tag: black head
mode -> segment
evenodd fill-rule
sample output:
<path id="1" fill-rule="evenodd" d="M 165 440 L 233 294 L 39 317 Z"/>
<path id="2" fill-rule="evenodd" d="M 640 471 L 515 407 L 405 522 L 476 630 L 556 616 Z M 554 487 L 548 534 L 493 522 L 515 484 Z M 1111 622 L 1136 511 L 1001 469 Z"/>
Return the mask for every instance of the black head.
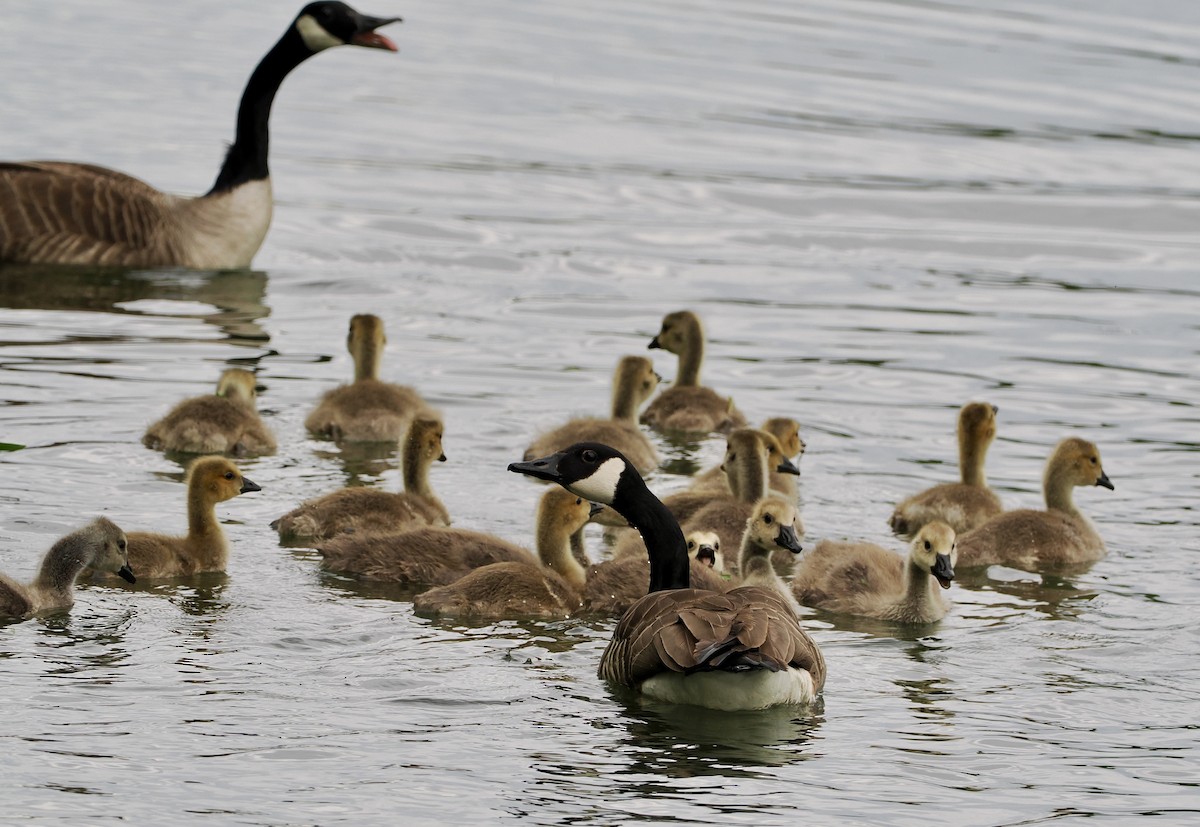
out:
<path id="1" fill-rule="evenodd" d="M 397 51 L 397 47 L 391 40 L 375 31 L 382 26 L 401 21 L 400 17 L 380 18 L 362 14 L 343 2 L 315 2 L 303 7 L 296 19 L 294 25 L 308 49 L 314 53 L 336 45 L 353 45 Z"/>
<path id="2" fill-rule="evenodd" d="M 623 455 L 609 446 L 599 443 L 577 443 L 557 453 L 531 461 L 510 463 L 508 470 L 557 483 L 574 493 L 589 500 L 611 506 L 617 496 L 617 488 L 623 477 L 640 477 Z"/>

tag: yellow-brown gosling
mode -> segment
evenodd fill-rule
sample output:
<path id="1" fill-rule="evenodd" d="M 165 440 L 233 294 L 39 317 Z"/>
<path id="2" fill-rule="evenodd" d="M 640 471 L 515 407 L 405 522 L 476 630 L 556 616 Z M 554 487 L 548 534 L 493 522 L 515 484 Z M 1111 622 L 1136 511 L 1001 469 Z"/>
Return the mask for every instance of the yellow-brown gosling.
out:
<path id="1" fill-rule="evenodd" d="M 99 517 L 84 527 L 58 539 L 44 556 L 34 580 L 26 586 L 6 575 L 0 573 L 0 618 L 22 618 L 69 609 L 74 603 L 75 582 L 86 568 L 115 573 L 128 582 L 136 581 L 127 559 L 127 540 L 124 532 L 107 518 Z"/>
<path id="2" fill-rule="evenodd" d="M 326 392 L 305 421 L 306 429 L 316 435 L 347 442 L 400 441 L 414 418 L 441 418 L 413 388 L 379 380 L 379 371 L 386 340 L 382 321 L 373 314 L 357 314 L 350 319 L 347 346 L 352 356 L 355 369 L 354 381 Z"/>
<path id="3" fill-rule="evenodd" d="M 672 386 L 660 392 L 641 415 L 641 422 L 659 430 L 701 433 L 719 432 L 726 433 L 733 429 L 746 426 L 746 419 L 734 404 L 732 398 L 722 397 L 710 388 L 700 384 L 700 373 L 704 355 L 705 339 L 701 322 L 694 312 L 684 310 L 667 314 L 663 319 L 660 331 L 649 344 L 649 348 L 661 348 L 679 356 L 676 377 Z"/>
<path id="4" fill-rule="evenodd" d="M 1049 458 L 1044 470 L 1043 485 L 1046 510 L 1019 509 L 1002 513 L 975 529 L 960 536 L 958 541 L 959 565 L 966 568 L 998 564 L 1030 571 L 1051 570 L 1091 563 L 1103 557 L 1106 552 L 1105 544 L 1089 519 L 1078 510 L 1073 501 L 1073 489 L 1078 486 L 1100 486 L 1113 490 L 1114 486 L 1103 470 L 1098 448 L 1088 440 L 1072 437 L 1060 442 Z"/>
<path id="5" fill-rule="evenodd" d="M 800 559 L 792 580 L 793 592 L 802 605 L 830 612 L 914 624 L 932 623 L 944 617 L 950 607 L 940 589 L 948 589 L 953 579 L 956 556 L 955 533 L 946 523 L 934 521 L 923 526 L 911 543 L 907 559 L 874 543 L 822 540 Z"/>
<path id="6" fill-rule="evenodd" d="M 897 505 L 890 519 L 890 525 L 895 532 L 904 536 L 913 535 L 924 523 L 940 519 L 960 534 L 979 526 L 1004 510 L 999 497 L 988 487 L 984 469 L 986 454 L 996 434 L 996 406 L 981 402 L 970 402 L 961 408 L 958 419 L 957 433 L 961 482 L 940 484 L 907 498 Z"/>
<path id="7" fill-rule="evenodd" d="M 370 487 L 343 488 L 306 502 L 271 523 L 284 542 L 329 540 L 345 532 L 392 532 L 429 525 L 449 525 L 451 520 L 447 510 L 430 485 L 428 472 L 434 461 L 447 461 L 442 445 L 443 426 L 439 419 L 415 419 L 409 429 L 402 453 L 403 492 L 393 493 Z"/>
<path id="8" fill-rule="evenodd" d="M 185 453 L 212 454 L 230 454 L 238 456 L 272 454 L 276 449 L 276 439 L 257 411 L 256 379 L 253 373 L 239 368 L 228 368 L 221 374 L 215 393 L 187 399 L 179 403 L 161 419 L 149 426 L 143 437 L 143 444 L 152 449 Z"/>

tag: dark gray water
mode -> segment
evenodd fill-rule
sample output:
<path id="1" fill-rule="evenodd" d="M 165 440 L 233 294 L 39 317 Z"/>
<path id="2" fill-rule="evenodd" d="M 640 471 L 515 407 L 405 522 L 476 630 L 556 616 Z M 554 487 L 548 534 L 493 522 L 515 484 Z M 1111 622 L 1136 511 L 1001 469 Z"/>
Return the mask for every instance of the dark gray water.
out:
<path id="1" fill-rule="evenodd" d="M 3 820 L 51 823 L 383 824 L 388 823 L 1002 824 L 1191 823 L 1200 814 L 1196 632 L 1200 256 L 1200 10 L 1187 0 L 994 2 L 408 2 L 392 8 L 371 4 L 365 12 L 404 15 L 398 55 L 347 49 L 318 57 L 287 79 L 272 119 L 276 220 L 251 273 L 0 271 L 0 439 L 30 446 L 0 457 L 0 569 L 27 578 L 52 540 L 100 512 L 130 529 L 183 530 L 182 466 L 138 444 L 143 428 L 178 399 L 207 391 L 224 365 L 255 368 L 280 453 L 242 464 L 264 491 L 219 506 L 233 548 L 228 577 L 138 591 L 85 587 L 71 614 L 0 627 Z M 1041 466 L 1053 443 L 1073 433 L 1096 441 L 1116 489 L 1077 493 L 1111 548 L 1108 558 L 1069 580 L 1003 570 L 951 590 L 955 611 L 937 627 L 907 633 L 885 625 L 812 617 L 831 672 L 821 709 L 729 715 L 634 705 L 613 697 L 594 675 L 610 625 L 578 622 L 462 626 L 416 618 L 404 599 L 319 571 L 315 552 L 281 548 L 266 523 L 301 500 L 351 481 L 397 487 L 396 457 L 350 458 L 303 435 L 302 419 L 319 393 L 350 375 L 344 325 L 353 312 L 380 313 L 390 334 L 384 374 L 415 385 L 445 413 L 447 461 L 432 478 L 457 523 L 528 541 L 537 488 L 505 471 L 539 428 L 606 407 L 611 369 L 620 355 L 643 351 L 665 311 L 695 308 L 711 333 L 705 376 L 752 417 L 796 416 L 809 444 L 800 485 L 808 545 L 827 535 L 893 544 L 885 520 L 900 496 L 954 476 L 953 416 L 964 400 L 987 399 L 1002 410 L 988 473 L 1010 507 L 1038 505 Z M 3 14 L 0 157 L 84 159 L 130 172 L 170 191 L 201 192 L 212 183 L 246 74 L 296 10 L 291 2 L 163 4 L 64 0 Z M 723 450 L 717 439 L 694 445 L 660 444 L 675 472 L 707 464 Z M 684 479 L 660 472 L 653 487 L 668 492 Z"/>

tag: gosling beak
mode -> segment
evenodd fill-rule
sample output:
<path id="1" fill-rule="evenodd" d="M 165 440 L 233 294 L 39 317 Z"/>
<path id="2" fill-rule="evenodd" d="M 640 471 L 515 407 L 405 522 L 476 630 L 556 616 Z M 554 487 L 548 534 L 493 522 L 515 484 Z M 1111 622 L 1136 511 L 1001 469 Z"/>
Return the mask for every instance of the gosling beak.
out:
<path id="1" fill-rule="evenodd" d="M 1100 475 L 1095 484 L 1095 486 L 1101 486 L 1111 490 L 1115 490 L 1114 486 L 1105 473 L 1101 471 Z"/>
<path id="2" fill-rule="evenodd" d="M 121 567 L 117 572 L 120 577 L 131 584 L 136 582 L 136 578 L 130 567 L 126 564 Z"/>
<path id="3" fill-rule="evenodd" d="M 935 563 L 931 570 L 931 574 L 935 577 L 943 589 L 948 589 L 954 577 L 954 571 L 949 556 L 942 554 L 936 554 Z"/>
<path id="4" fill-rule="evenodd" d="M 397 52 L 398 48 L 395 43 L 385 36 L 376 32 L 375 29 L 396 22 L 401 22 L 401 18 L 397 17 L 389 18 L 380 18 L 356 13 L 356 32 L 351 36 L 350 44 L 370 48 L 377 48 Z"/>
<path id="5" fill-rule="evenodd" d="M 535 478 L 555 482 L 560 482 L 562 477 L 558 467 L 565 454 L 560 452 L 542 458 L 528 461 L 509 463 L 508 471 L 524 474 Z"/>
<path id="6" fill-rule="evenodd" d="M 244 493 L 262 491 L 261 487 L 247 478 L 243 477 L 243 483 L 239 493 Z"/>
<path id="7" fill-rule="evenodd" d="M 594 518 L 605 510 L 605 506 L 602 504 L 594 502 L 589 502 L 590 509 L 589 512 L 589 520 Z"/>
<path id="8" fill-rule="evenodd" d="M 790 551 L 795 555 L 803 551 L 796 531 L 793 525 L 781 525 L 779 533 L 775 540 L 776 544 L 780 547 Z"/>
<path id="9" fill-rule="evenodd" d="M 439 455 L 438 460 L 438 461 L 443 462 L 447 461 L 447 458 L 444 452 Z"/>
<path id="10" fill-rule="evenodd" d="M 793 463 L 791 459 L 785 457 L 782 462 L 778 465 L 776 469 L 778 472 L 796 475 L 800 475 L 800 470 L 797 465 Z"/>
<path id="11" fill-rule="evenodd" d="M 707 544 L 703 544 L 698 547 L 695 559 L 699 562 L 704 564 L 711 568 L 715 566 L 716 556 L 716 552 L 713 546 Z"/>
<path id="12" fill-rule="evenodd" d="M 648 345 L 648 349 L 661 349 L 662 347 L 658 336 L 656 334 Z"/>

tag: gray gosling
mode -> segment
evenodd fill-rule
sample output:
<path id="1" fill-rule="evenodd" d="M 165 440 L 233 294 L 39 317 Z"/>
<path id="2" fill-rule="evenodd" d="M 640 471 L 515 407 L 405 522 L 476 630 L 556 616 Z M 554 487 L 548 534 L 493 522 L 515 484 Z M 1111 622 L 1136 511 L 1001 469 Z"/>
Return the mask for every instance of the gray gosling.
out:
<path id="1" fill-rule="evenodd" d="M 186 479 L 188 531 L 183 537 L 145 532 L 131 532 L 127 534 L 129 564 L 141 579 L 175 578 L 213 572 L 224 572 L 227 564 L 229 548 L 215 511 L 215 505 L 245 493 L 260 491 L 261 487 L 245 477 L 233 462 L 223 457 L 209 456 L 196 459 L 189 468 Z"/>
<path id="2" fill-rule="evenodd" d="M 275 436 L 262 420 L 257 410 L 256 378 L 252 372 L 238 368 L 228 368 L 220 375 L 215 394 L 190 398 L 179 403 L 161 419 L 149 426 L 142 440 L 146 447 L 156 450 L 203 454 L 261 455 L 274 453 L 277 446 Z"/>
<path id="3" fill-rule="evenodd" d="M 350 319 L 347 344 L 355 366 L 354 381 L 326 392 L 305 421 L 305 428 L 315 435 L 346 442 L 375 442 L 400 441 L 414 418 L 441 418 L 413 388 L 379 380 L 379 370 L 386 339 L 382 321 L 373 314 L 357 314 Z"/>
<path id="4" fill-rule="evenodd" d="M 574 419 L 536 438 L 526 450 L 524 456 L 526 460 L 552 453 L 580 441 L 596 441 L 608 444 L 621 451 L 638 469 L 641 474 L 648 474 L 659 466 L 659 454 L 637 423 L 637 410 L 649 399 L 661 380 L 650 359 L 638 356 L 624 356 L 618 362 L 613 381 L 611 417 L 606 419 L 592 417 Z"/>
<path id="5" fill-rule="evenodd" d="M 1099 451 L 1094 444 L 1084 439 L 1072 437 L 1061 441 L 1048 459 L 1043 476 L 1043 488 L 1046 510 L 1019 509 L 1002 513 L 975 529 L 960 536 L 958 541 L 960 564 L 964 569 L 998 564 L 1033 572 L 1058 569 L 1093 563 L 1106 554 L 1105 544 L 1090 521 L 1074 504 L 1073 489 L 1078 486 L 1099 486 L 1113 490 L 1114 486 L 1103 470 Z"/>
<path id="6" fill-rule="evenodd" d="M 450 525 L 451 519 L 446 508 L 434 492 L 429 481 L 429 471 L 434 461 L 446 461 L 443 445 L 443 424 L 438 420 L 421 418 L 411 423 L 402 453 L 403 492 L 393 493 L 369 487 L 343 488 L 304 503 L 271 523 L 283 541 L 326 541 L 345 532 L 392 532 L 429 525 Z"/>
<path id="7" fill-rule="evenodd" d="M 82 572 L 89 567 L 115 573 L 130 583 L 136 582 L 127 560 L 127 541 L 124 532 L 107 518 L 98 517 L 86 526 L 59 539 L 44 556 L 36 576 L 30 584 L 24 585 L 4 574 L 0 574 L 0 618 L 27 618 L 35 615 L 66 610 L 73 606 L 75 585 Z"/>
<path id="8" fill-rule="evenodd" d="M 685 310 L 667 314 L 663 319 L 660 331 L 651 341 L 649 348 L 660 348 L 679 356 L 677 373 L 673 386 L 660 392 L 641 416 L 641 422 L 658 430 L 704 433 L 716 432 L 727 433 L 732 429 L 746 426 L 746 419 L 734 404 L 732 398 L 722 397 L 710 388 L 700 384 L 700 374 L 704 354 L 705 340 L 702 325 L 695 313 Z"/>
<path id="9" fill-rule="evenodd" d="M 950 607 L 939 588 L 948 589 L 954 577 L 954 567 L 957 555 L 954 531 L 945 522 L 933 521 L 923 526 L 912 541 L 907 559 L 873 543 L 822 540 L 799 560 L 792 582 L 792 589 L 801 604 L 833 613 L 853 615 L 909 624 L 933 623 L 943 618 Z"/>
<path id="10" fill-rule="evenodd" d="M 911 536 L 926 523 L 936 519 L 945 522 L 959 534 L 969 531 L 1001 513 L 1003 509 L 1000 499 L 987 485 L 984 469 L 986 454 L 996 434 L 996 406 L 981 402 L 970 402 L 961 408 L 958 419 L 957 433 L 961 482 L 941 484 L 909 497 L 897 505 L 890 519 L 892 530 L 903 536 Z"/>

